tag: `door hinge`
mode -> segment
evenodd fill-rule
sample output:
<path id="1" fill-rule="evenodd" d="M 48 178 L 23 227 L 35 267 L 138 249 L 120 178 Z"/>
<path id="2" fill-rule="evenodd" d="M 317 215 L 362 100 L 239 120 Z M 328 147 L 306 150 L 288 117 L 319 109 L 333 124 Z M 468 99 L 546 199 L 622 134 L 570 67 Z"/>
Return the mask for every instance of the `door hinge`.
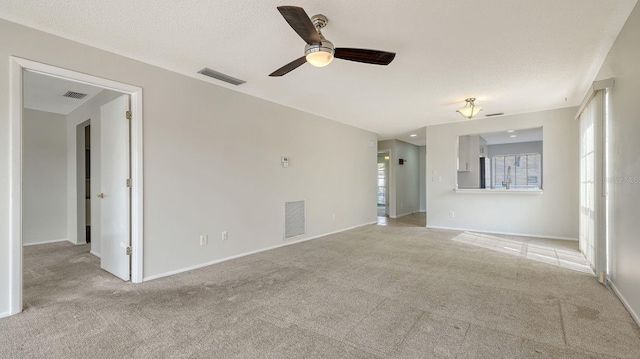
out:
<path id="1" fill-rule="evenodd" d="M 130 246 L 129 245 L 126 249 L 126 255 L 132 255 L 132 247 Z"/>
<path id="2" fill-rule="evenodd" d="M 126 111 L 126 119 L 131 120 L 132 118 L 132 112 L 130 111 Z"/>
<path id="3" fill-rule="evenodd" d="M 126 186 L 130 188 L 132 187 L 132 179 L 128 178 L 130 179 L 126 179 Z"/>

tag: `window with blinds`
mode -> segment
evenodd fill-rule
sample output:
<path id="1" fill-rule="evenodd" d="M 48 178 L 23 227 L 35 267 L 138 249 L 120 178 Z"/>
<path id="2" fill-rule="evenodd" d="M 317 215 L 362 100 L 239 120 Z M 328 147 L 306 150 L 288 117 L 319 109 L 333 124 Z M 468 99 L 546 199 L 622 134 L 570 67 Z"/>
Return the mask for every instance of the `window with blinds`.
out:
<path id="1" fill-rule="evenodd" d="M 542 189 L 541 164 L 541 155 L 536 153 L 526 153 L 524 154 L 496 155 L 492 157 L 493 175 L 491 188 L 497 189 L 507 187 L 507 183 L 510 183 L 509 187 L 512 189 Z"/>

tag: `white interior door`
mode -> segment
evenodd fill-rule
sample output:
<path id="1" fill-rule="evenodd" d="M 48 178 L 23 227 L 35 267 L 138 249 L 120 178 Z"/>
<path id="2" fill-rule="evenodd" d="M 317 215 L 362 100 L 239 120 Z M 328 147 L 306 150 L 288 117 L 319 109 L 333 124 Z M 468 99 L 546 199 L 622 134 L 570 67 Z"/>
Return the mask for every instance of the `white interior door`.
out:
<path id="1" fill-rule="evenodd" d="M 130 255 L 126 252 L 130 244 L 130 187 L 128 181 L 130 177 L 130 121 L 126 118 L 129 110 L 129 95 L 124 95 L 100 107 L 101 108 L 100 131 L 101 147 L 101 192 L 100 196 L 101 216 L 101 267 L 107 271 L 126 281 L 130 280 Z"/>

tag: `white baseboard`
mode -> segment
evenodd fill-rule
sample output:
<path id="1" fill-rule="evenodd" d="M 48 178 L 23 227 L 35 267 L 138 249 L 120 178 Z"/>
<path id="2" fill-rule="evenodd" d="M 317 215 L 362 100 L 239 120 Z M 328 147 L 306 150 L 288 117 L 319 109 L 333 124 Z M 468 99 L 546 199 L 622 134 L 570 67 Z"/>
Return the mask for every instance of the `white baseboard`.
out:
<path id="1" fill-rule="evenodd" d="M 9 311 L 1 313 L 0 314 L 0 319 L 3 318 L 11 316 L 11 312 Z"/>
<path id="2" fill-rule="evenodd" d="M 66 239 L 59 239 L 44 241 L 32 243 L 26 243 L 22 245 L 24 246 L 30 246 L 37 245 L 54 243 L 68 241 L 68 239 L 64 238 Z"/>
<path id="3" fill-rule="evenodd" d="M 395 219 L 403 217 L 409 215 L 416 213 L 418 212 L 407 212 L 409 213 L 405 213 L 398 215 L 394 216 L 390 216 L 390 218 L 394 218 Z"/>
<path id="4" fill-rule="evenodd" d="M 101 258 L 101 255 L 98 253 L 92 250 L 90 250 L 90 254 L 91 254 L 99 258 Z"/>
<path id="5" fill-rule="evenodd" d="M 343 229 L 319 235 L 294 241 L 289 241 L 285 243 L 265 248 L 232 256 L 196 265 L 175 270 L 159 274 L 146 277 L 143 278 L 143 282 L 170 276 L 181 273 L 205 267 L 227 261 L 258 253 L 291 245 L 323 237 L 334 234 L 343 232 L 364 226 L 375 224 L 377 224 L 377 221 L 367 223 Z"/>
<path id="6" fill-rule="evenodd" d="M 492 231 L 461 228 L 448 227 L 427 225 L 426 228 L 435 229 L 462 231 L 474 232 L 492 234 L 508 235 L 519 236 L 540 238 L 553 239 L 575 241 L 579 240 L 576 238 L 564 237 L 554 236 L 550 236 L 538 234 L 516 233 L 506 232 Z"/>
<path id="7" fill-rule="evenodd" d="M 630 305 L 617 288 L 613 282 L 609 281 L 608 282 L 609 284 L 615 294 L 622 303 L 636 323 L 640 326 L 640 317 L 633 309 Z"/>

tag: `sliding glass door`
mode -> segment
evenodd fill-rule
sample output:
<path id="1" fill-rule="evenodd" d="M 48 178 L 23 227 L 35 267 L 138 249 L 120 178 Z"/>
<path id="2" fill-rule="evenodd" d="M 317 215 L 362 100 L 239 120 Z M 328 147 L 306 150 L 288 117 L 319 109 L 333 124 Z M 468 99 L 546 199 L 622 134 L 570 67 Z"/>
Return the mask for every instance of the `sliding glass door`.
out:
<path id="1" fill-rule="evenodd" d="M 606 191 L 604 171 L 605 166 L 604 145 L 605 116 L 604 109 L 604 91 L 597 91 L 580 116 L 580 178 L 579 189 L 580 193 L 579 244 L 581 251 L 597 275 L 606 274 L 606 215 L 605 211 L 606 201 Z"/>

